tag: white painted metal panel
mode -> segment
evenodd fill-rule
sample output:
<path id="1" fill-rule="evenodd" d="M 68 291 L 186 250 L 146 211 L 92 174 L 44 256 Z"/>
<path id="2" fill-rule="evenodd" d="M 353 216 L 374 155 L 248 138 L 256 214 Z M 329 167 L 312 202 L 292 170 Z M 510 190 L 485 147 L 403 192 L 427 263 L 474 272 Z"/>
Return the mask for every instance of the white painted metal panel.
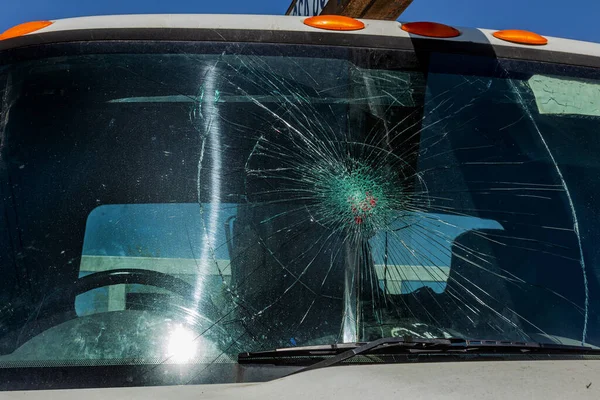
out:
<path id="1" fill-rule="evenodd" d="M 395 21 L 363 20 L 365 24 L 365 29 L 358 31 L 325 31 L 307 26 L 303 24 L 304 17 L 296 16 L 235 15 L 188 14 L 156 14 L 152 15 L 121 15 L 72 18 L 56 20 L 53 24 L 35 33 L 39 33 L 85 29 L 148 28 L 226 29 L 271 30 L 302 32 L 326 32 L 333 35 L 376 35 L 394 37 L 408 37 L 413 36 L 400 29 L 401 24 Z M 552 37 L 548 37 L 549 41 L 548 45 L 535 47 L 540 50 L 596 56 L 600 56 L 600 44 Z M 496 30 L 455 27 L 461 31 L 461 35 L 455 38 L 439 39 L 433 40 L 481 43 L 490 43 L 496 46 L 531 48 L 531 46 L 522 45 L 511 43 L 494 38 L 492 34 Z"/>

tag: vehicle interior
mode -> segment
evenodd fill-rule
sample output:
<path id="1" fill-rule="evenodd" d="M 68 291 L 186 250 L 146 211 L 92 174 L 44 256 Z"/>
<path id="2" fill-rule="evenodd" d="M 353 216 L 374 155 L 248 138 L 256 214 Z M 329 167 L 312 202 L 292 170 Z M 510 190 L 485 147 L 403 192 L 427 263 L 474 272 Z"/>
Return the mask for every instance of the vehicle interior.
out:
<path id="1" fill-rule="evenodd" d="M 180 54 L 163 44 L 150 48 L 132 42 L 130 52 L 99 51 L 27 61 L 0 71 L 0 85 L 11 113 L 3 130 L 2 152 L 0 258 L 6 267 L 0 289 L 0 365 L 4 367 L 93 366 L 139 366 L 145 372 L 163 364 L 192 364 L 192 372 L 167 378 L 173 383 L 224 383 L 240 381 L 234 366 L 239 352 L 305 345 L 363 342 L 385 337 L 484 339 L 510 341 L 600 345 L 597 299 L 600 293 L 593 243 L 599 232 L 594 223 L 595 210 L 584 200 L 597 189 L 593 181 L 595 138 L 598 116 L 544 113 L 536 104 L 536 93 L 529 80 L 538 75 L 581 81 L 589 71 L 575 68 L 560 71 L 539 63 L 506 61 L 461 55 L 431 54 L 427 65 L 406 64 L 406 52 L 381 51 L 377 59 L 363 49 L 332 51 L 295 45 L 251 46 L 204 44 L 193 54 Z M 243 379 L 265 381 L 279 374 L 264 369 Z M 458 60 L 462 61 L 452 72 L 441 68 Z M 579 135 L 577 143 L 561 134 L 566 131 Z M 580 219 L 574 231 L 574 207 Z"/>

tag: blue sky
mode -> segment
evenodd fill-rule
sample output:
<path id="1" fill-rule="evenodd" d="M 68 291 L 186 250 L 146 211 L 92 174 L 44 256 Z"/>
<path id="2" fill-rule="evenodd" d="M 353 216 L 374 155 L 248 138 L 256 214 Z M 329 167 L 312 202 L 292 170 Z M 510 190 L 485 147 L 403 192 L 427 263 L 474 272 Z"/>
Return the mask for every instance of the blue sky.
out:
<path id="1" fill-rule="evenodd" d="M 425 20 L 442 22 L 457 26 L 479 27 L 505 29 L 510 28 L 529 29 L 542 34 L 591 41 L 600 42 L 600 0 L 572 0 L 567 2 L 559 0 L 414 0 L 400 19 L 408 21 Z M 283 14 L 292 0 L 15 0 L 11 1 L 3 0 L 2 10 L 0 14 L 0 32 L 12 26 L 25 21 L 40 19 L 51 19 L 87 15 L 141 13 L 239 13 L 262 14 Z"/>

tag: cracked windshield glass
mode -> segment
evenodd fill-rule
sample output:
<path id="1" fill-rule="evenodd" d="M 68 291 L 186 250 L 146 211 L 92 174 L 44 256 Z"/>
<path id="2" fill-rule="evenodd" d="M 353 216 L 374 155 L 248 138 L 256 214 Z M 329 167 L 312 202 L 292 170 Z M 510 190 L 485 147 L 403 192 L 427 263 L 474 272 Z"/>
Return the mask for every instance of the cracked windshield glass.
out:
<path id="1" fill-rule="evenodd" d="M 413 52 L 283 45 L 214 44 L 135 44 L 115 50 L 77 48 L 76 54 L 16 61 L 0 69 L 1 215 L 0 367 L 143 365 L 151 365 L 185 364 L 188 381 L 236 381 L 226 373 L 240 352 L 309 345 L 366 341 L 387 337 L 491 339 L 551 343 L 600 345 L 598 219 L 600 128 L 600 72 L 590 69 L 484 57 L 432 53 L 418 59 Z"/>

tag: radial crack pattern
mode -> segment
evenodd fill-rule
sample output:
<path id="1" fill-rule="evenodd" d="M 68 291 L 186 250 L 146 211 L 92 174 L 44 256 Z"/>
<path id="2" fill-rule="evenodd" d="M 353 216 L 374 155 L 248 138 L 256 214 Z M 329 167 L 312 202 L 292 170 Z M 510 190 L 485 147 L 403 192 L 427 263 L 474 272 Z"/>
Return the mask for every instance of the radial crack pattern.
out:
<path id="1" fill-rule="evenodd" d="M 580 162 L 578 153 L 587 149 L 570 134 L 597 131 L 598 121 L 590 109 L 583 115 L 562 115 L 578 107 L 543 105 L 536 90 L 557 90 L 567 83 L 547 66 L 437 54 L 423 60 L 401 52 L 349 48 L 345 50 L 236 44 L 208 44 L 203 54 L 110 54 L 79 58 L 43 68 L 45 75 L 56 68 L 57 79 L 43 79 L 47 86 L 57 82 L 68 88 L 88 75 L 109 76 L 128 85 L 109 85 L 102 80 L 63 93 L 72 103 L 93 102 L 86 120 L 68 128 L 58 125 L 57 146 L 14 134 L 42 122 L 27 120 L 19 108 L 58 90 L 33 81 L 30 95 L 13 100 L 39 68 L 10 70 L 2 95 L 0 161 L 11 187 L 2 188 L 15 209 L 33 204 L 43 211 L 66 195 L 81 196 L 81 205 L 64 211 L 64 220 L 82 221 L 79 211 L 88 217 L 79 276 L 128 261 L 174 275 L 190 286 L 192 295 L 138 292 L 137 286 L 118 292 L 127 306 L 143 309 L 150 303 L 167 309 L 181 337 L 209 344 L 186 380 L 197 383 L 215 364 L 233 362 L 237 352 L 290 346 L 372 340 L 383 336 L 446 337 L 600 344 L 595 263 L 594 182 L 584 183 L 595 156 Z M 67 237 L 81 249 L 79 229 L 64 230 L 39 212 L 20 212 L 10 243 L 15 246 L 14 265 L 67 265 L 61 253 L 37 249 L 49 237 Z M 53 181 L 67 161 L 47 152 L 84 145 L 87 158 L 74 165 L 91 165 L 74 193 L 69 183 Z M 19 344 L 28 341 L 43 310 L 40 304 L 59 295 L 41 292 L 11 340 Z M 64 133 L 108 116 L 104 132 L 70 137 Z M 27 163 L 6 161 L 6 156 L 27 158 L 19 149 L 30 148 L 38 164 L 49 167 L 33 171 Z M 30 274 L 39 287 L 52 287 L 54 275 Z M 23 195 L 35 182 L 48 196 Z M 174 362 L 173 355 L 158 353 L 155 364 Z M 12 319 L 14 305 L 2 307 L 3 322 Z M 45 118 L 49 124 L 68 124 L 70 120 Z M 60 254 L 60 258 L 40 261 L 41 254 Z M 98 99 L 83 98 L 88 86 Z M 102 340 L 97 334 L 84 347 Z M 31 233 L 36 223 L 46 231 Z M 142 376 L 154 373 L 153 365 Z"/>

